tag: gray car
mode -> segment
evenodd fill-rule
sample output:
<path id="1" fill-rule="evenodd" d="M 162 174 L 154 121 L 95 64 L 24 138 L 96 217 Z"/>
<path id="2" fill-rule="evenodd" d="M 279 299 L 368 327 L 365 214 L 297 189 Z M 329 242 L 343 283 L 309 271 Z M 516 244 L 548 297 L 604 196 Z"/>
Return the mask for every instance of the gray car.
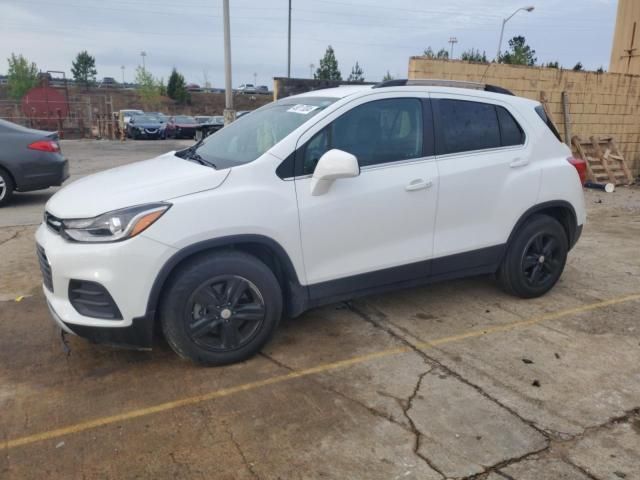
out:
<path id="1" fill-rule="evenodd" d="M 68 163 L 61 152 L 58 133 L 31 129 L 0 119 L 0 207 L 5 205 L 10 199 L 14 191 L 23 192 L 38 190 L 61 185 L 68 177 Z"/>

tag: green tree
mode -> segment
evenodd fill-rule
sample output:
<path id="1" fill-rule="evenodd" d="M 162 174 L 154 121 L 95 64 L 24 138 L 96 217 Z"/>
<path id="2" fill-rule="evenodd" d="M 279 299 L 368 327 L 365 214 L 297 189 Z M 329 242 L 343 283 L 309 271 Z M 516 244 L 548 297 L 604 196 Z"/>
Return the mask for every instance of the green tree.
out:
<path id="1" fill-rule="evenodd" d="M 21 55 L 16 55 L 12 53 L 10 58 L 7 59 L 8 63 L 8 76 L 7 80 L 8 88 L 8 95 L 15 100 L 19 100 L 32 88 L 38 84 L 38 69 L 35 63 L 29 61 Z"/>
<path id="2" fill-rule="evenodd" d="M 320 59 L 319 66 L 314 75 L 314 79 L 327 80 L 342 80 L 341 72 L 340 72 L 338 64 L 333 48 L 329 45 L 325 53 L 324 57 Z"/>
<path id="3" fill-rule="evenodd" d="M 389 81 L 394 79 L 394 78 L 390 73 L 388 69 L 382 80 L 383 82 L 385 81 Z"/>
<path id="4" fill-rule="evenodd" d="M 553 62 L 548 62 L 548 63 L 544 65 L 544 67 L 549 68 L 559 69 L 560 67 L 559 62 L 557 61 L 551 61 Z"/>
<path id="5" fill-rule="evenodd" d="M 154 78 L 152 74 L 147 71 L 143 67 L 139 66 L 136 70 L 135 82 L 143 104 L 148 108 L 152 108 L 158 105 L 161 99 L 159 82 Z"/>
<path id="6" fill-rule="evenodd" d="M 97 72 L 95 65 L 95 58 L 92 56 L 85 50 L 77 54 L 75 61 L 73 61 L 71 71 L 76 82 L 77 83 L 84 86 L 87 91 L 90 86 L 95 84 Z"/>
<path id="7" fill-rule="evenodd" d="M 437 53 L 436 55 L 436 59 L 448 60 L 449 58 L 449 53 L 445 48 L 441 48 Z"/>
<path id="8" fill-rule="evenodd" d="M 605 73 L 605 71 L 603 67 L 601 66 L 596 70 L 597 71 L 595 72 L 600 74 Z"/>
<path id="9" fill-rule="evenodd" d="M 423 55 L 429 59 L 440 59 L 447 60 L 449 57 L 449 53 L 445 48 L 441 48 L 437 53 L 433 50 L 431 46 L 424 50 Z"/>
<path id="10" fill-rule="evenodd" d="M 190 95 L 186 88 L 186 83 L 183 75 L 178 72 L 175 67 L 174 67 L 169 78 L 166 90 L 168 97 L 180 103 L 188 103 L 190 99 Z"/>
<path id="11" fill-rule="evenodd" d="M 363 75 L 363 71 L 359 65 L 358 61 L 356 61 L 356 63 L 352 68 L 351 73 L 348 78 L 348 81 L 353 82 L 363 82 L 366 80 L 365 79 Z"/>
<path id="12" fill-rule="evenodd" d="M 575 71 L 584 71 L 584 68 L 582 63 L 581 62 L 577 62 L 573 68 L 572 70 Z"/>
<path id="13" fill-rule="evenodd" d="M 524 36 L 514 36 L 509 42 L 509 50 L 500 56 L 499 63 L 519 65 L 535 66 L 537 59 L 535 56 L 535 51 L 527 44 Z"/>
<path id="14" fill-rule="evenodd" d="M 479 63 L 489 63 L 484 50 L 481 54 L 480 50 L 477 50 L 473 48 L 466 51 L 461 54 L 461 60 L 470 62 Z"/>

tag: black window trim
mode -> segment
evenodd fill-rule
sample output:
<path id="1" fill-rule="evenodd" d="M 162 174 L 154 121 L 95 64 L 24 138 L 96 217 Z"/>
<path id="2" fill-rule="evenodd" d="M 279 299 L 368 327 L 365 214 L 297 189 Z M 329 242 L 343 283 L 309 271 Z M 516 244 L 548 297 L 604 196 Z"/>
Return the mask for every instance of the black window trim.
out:
<path id="1" fill-rule="evenodd" d="M 451 97 L 441 97 L 431 98 L 431 106 L 433 111 L 435 136 L 435 154 L 437 158 L 441 159 L 465 155 L 473 155 L 496 151 L 522 149 L 526 147 L 529 141 L 529 137 L 526 130 L 510 109 L 506 105 L 488 101 L 479 97 L 472 97 L 474 98 L 453 96 Z M 439 107 L 442 100 L 466 101 L 478 103 L 482 103 L 493 106 L 498 124 L 501 145 L 497 147 L 491 147 L 473 150 L 466 150 L 457 152 L 443 153 L 440 150 L 443 144 L 443 137 L 442 124 L 438 121 L 440 113 Z M 502 145 L 502 128 L 497 111 L 497 107 L 502 107 L 509 113 L 520 128 L 523 133 L 524 139 L 523 143 L 515 145 Z"/>

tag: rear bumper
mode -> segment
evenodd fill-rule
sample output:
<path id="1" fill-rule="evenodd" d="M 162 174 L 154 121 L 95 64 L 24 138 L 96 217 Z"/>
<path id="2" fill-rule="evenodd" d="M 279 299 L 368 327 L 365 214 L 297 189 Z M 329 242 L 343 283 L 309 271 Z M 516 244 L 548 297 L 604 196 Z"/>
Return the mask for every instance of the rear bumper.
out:
<path id="1" fill-rule="evenodd" d="M 40 160 L 36 162 L 32 162 L 24 166 L 22 175 L 17 182 L 16 191 L 24 192 L 43 189 L 55 186 L 60 186 L 69 176 L 69 167 L 68 160 L 59 154 L 48 154 Z"/>

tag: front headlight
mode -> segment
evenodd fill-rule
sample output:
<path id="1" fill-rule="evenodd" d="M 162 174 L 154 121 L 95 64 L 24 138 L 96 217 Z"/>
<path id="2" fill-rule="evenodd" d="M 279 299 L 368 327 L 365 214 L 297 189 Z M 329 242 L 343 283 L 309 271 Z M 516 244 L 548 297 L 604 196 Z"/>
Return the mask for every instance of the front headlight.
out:
<path id="1" fill-rule="evenodd" d="M 113 242 L 131 238 L 142 232 L 156 221 L 170 208 L 171 204 L 165 203 L 155 203 L 125 208 L 106 213 L 93 218 L 65 220 L 62 221 L 62 229 L 65 235 L 71 239 L 80 242 Z"/>

